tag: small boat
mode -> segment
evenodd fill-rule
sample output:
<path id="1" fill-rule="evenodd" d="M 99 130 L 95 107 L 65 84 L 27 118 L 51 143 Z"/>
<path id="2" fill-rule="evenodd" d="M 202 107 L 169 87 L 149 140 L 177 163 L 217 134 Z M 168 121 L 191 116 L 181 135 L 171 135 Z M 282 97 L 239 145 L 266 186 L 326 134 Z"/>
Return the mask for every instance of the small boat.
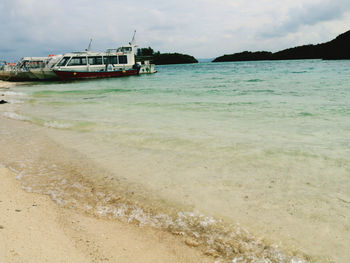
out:
<path id="1" fill-rule="evenodd" d="M 139 73 L 142 74 L 152 74 L 158 72 L 155 69 L 155 65 L 150 63 L 150 61 L 146 60 L 147 61 L 137 62 L 140 66 L 140 70 Z"/>
<path id="2" fill-rule="evenodd" d="M 47 57 L 24 57 L 17 63 L 8 63 L 8 65 L 3 67 L 0 73 L 0 79 L 10 81 L 33 81 L 38 80 L 36 76 L 32 74 L 30 70 L 44 68 L 47 63 L 51 58 Z"/>

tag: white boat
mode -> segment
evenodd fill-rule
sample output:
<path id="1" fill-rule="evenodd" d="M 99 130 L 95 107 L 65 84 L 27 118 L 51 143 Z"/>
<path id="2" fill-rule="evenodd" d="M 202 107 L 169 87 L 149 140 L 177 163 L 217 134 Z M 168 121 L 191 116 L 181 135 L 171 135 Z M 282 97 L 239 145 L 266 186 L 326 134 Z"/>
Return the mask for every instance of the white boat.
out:
<path id="1" fill-rule="evenodd" d="M 137 62 L 140 66 L 140 70 L 139 73 L 142 74 L 152 74 L 158 72 L 155 70 L 155 66 L 154 64 L 150 64 L 150 61 L 146 60 L 147 61 Z"/>
<path id="2" fill-rule="evenodd" d="M 135 62 L 135 58 L 134 49 L 136 45 L 131 44 L 115 49 L 109 49 L 105 52 L 93 52 L 89 51 L 68 53 L 63 55 L 61 59 L 52 69 L 57 76 L 62 80 L 66 80 L 90 78 L 96 78 L 117 77 L 133 75 L 137 75 L 141 66 Z"/>
<path id="3" fill-rule="evenodd" d="M 38 80 L 36 76 L 31 73 L 30 70 L 35 69 L 44 68 L 47 63 L 51 58 L 49 57 L 24 57 L 17 63 L 10 64 L 12 63 L 10 63 L 2 69 L 0 73 L 0 77 L 2 80 L 13 81 L 29 81 Z"/>
<path id="4" fill-rule="evenodd" d="M 91 40 L 88 49 L 84 52 L 77 52 L 65 54 L 63 57 L 52 69 L 57 76 L 62 80 L 82 79 L 91 78 L 103 78 L 120 77 L 134 75 L 141 73 L 155 73 L 154 66 L 148 62 L 144 63 L 136 63 L 135 54 L 135 49 L 137 45 L 135 43 L 135 37 L 136 31 L 135 31 L 131 42 L 127 45 L 114 49 L 109 49 L 105 52 L 90 52 Z"/>
<path id="5" fill-rule="evenodd" d="M 135 36 L 135 32 L 132 41 L 127 45 L 114 49 L 109 49 L 104 52 L 94 52 L 90 51 L 91 41 L 87 50 L 82 52 L 73 52 L 62 55 L 50 55 L 47 57 L 25 57 L 13 67 L 0 70 L 0 79 L 13 81 L 48 80 L 57 80 L 55 79 L 66 80 L 92 78 L 97 78 L 118 77 L 134 75 L 141 73 L 155 73 L 154 65 L 149 63 L 149 61 L 139 62 L 136 63 L 135 56 Z"/>

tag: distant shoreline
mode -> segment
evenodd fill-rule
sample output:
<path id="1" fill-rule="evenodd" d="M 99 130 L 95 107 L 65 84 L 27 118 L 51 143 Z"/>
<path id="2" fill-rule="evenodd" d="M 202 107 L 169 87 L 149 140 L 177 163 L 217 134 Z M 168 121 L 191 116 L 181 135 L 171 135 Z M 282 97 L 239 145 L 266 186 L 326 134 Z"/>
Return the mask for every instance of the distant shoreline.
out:
<path id="1" fill-rule="evenodd" d="M 274 53 L 266 51 L 259 51 L 255 52 L 245 51 L 239 53 L 227 54 L 216 58 L 211 62 L 247 61 L 274 60 L 289 60 L 314 59 L 333 60 L 337 60 L 350 59 L 350 31 L 347 31 L 334 39 L 328 42 L 320 44 L 314 45 L 307 45 L 299 46 L 282 50 Z"/>

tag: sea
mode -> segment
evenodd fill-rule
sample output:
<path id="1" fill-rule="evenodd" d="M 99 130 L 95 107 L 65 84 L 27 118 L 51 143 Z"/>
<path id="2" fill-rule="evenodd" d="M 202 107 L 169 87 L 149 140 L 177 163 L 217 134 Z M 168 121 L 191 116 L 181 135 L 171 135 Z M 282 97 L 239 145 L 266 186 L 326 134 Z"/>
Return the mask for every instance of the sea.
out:
<path id="1" fill-rule="evenodd" d="M 161 229 L 172 233 L 213 258 L 213 262 L 289 262 L 293 263 L 316 262 L 350 262 L 350 61 L 292 60 L 282 61 L 207 63 L 156 66 L 157 74 L 85 81 L 25 83 L 0 92 L 10 103 L 1 105 L 0 141 L 2 149 L 0 163 L 14 171 L 25 190 L 49 195 L 59 205 L 97 216 Z"/>

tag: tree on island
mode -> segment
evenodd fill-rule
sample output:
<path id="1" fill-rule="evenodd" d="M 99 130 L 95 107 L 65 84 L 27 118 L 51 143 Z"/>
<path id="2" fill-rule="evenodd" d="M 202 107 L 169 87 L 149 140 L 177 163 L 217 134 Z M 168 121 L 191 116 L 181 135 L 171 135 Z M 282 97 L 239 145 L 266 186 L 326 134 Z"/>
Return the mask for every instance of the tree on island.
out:
<path id="1" fill-rule="evenodd" d="M 137 56 L 153 56 L 154 54 L 154 50 L 150 47 L 146 48 L 138 48 L 137 51 Z"/>
<path id="2" fill-rule="evenodd" d="M 181 64 L 194 63 L 198 63 L 198 61 L 192 56 L 186 54 L 174 53 L 161 53 L 158 51 L 156 52 L 150 47 L 146 48 L 139 48 L 137 49 L 136 58 L 137 61 L 147 60 L 151 60 L 154 64 L 158 65 L 173 64 Z"/>
<path id="3" fill-rule="evenodd" d="M 290 48 L 280 51 L 274 53 L 265 51 L 252 52 L 246 51 L 238 53 L 227 55 L 220 56 L 213 60 L 213 62 L 240 61 L 246 61 L 269 60 L 279 60 L 302 59 L 350 59 L 350 30 L 337 37 L 331 41 L 325 43 L 313 45 L 306 45 Z"/>

